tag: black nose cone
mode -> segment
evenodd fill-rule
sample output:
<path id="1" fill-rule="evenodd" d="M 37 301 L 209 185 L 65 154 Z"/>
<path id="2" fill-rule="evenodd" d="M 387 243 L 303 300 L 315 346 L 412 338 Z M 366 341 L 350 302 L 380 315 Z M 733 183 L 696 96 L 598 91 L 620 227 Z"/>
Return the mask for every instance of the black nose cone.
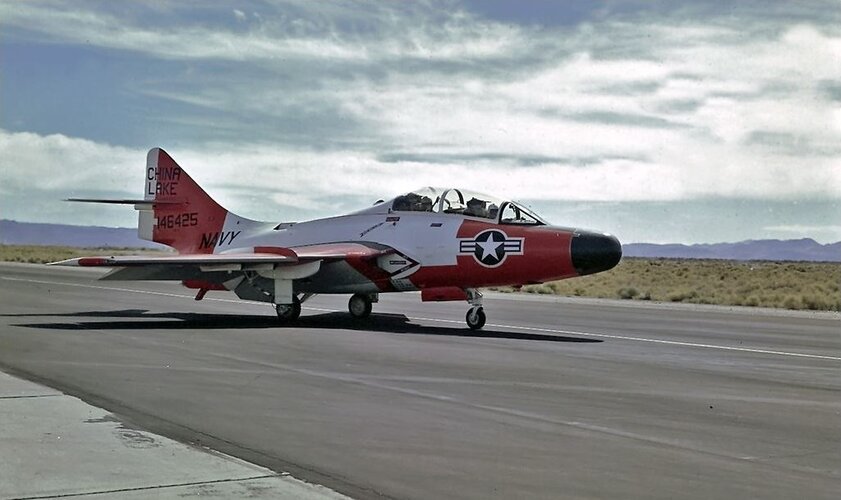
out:
<path id="1" fill-rule="evenodd" d="M 612 235 L 585 231 L 576 231 L 571 242 L 571 257 L 574 268 L 581 275 L 587 275 L 611 269 L 619 263 L 622 255 L 622 248 L 618 239 Z"/>

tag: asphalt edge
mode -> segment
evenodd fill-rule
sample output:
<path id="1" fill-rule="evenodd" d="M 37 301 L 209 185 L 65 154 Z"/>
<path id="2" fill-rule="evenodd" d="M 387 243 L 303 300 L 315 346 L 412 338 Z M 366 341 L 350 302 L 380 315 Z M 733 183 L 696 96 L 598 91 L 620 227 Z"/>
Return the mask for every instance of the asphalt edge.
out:
<path id="1" fill-rule="evenodd" d="M 269 470 L 280 476 L 288 475 L 303 482 L 323 487 L 352 498 L 392 499 L 393 498 L 373 489 L 352 483 L 348 478 L 323 472 L 308 464 L 301 465 L 283 458 L 273 456 L 255 449 L 244 447 L 231 442 L 151 414 L 131 408 L 125 404 L 107 397 L 87 393 L 75 385 L 48 379 L 33 373 L 10 366 L 0 362 L 0 372 L 58 391 L 65 395 L 74 397 L 89 405 L 107 411 L 120 421 L 126 428 L 160 435 L 189 447 L 222 455 Z"/>

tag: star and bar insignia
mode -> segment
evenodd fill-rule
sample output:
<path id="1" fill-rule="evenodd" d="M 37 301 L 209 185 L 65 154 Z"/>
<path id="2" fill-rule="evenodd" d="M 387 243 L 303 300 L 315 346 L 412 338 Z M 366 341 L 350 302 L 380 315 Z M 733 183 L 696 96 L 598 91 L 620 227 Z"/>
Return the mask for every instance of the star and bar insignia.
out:
<path id="1" fill-rule="evenodd" d="M 459 255 L 472 254 L 477 262 L 486 267 L 496 267 L 502 264 L 508 255 L 523 255 L 524 238 L 518 237 L 510 237 L 502 231 L 497 229 L 489 229 L 478 233 L 474 238 L 469 238 L 459 239 Z"/>

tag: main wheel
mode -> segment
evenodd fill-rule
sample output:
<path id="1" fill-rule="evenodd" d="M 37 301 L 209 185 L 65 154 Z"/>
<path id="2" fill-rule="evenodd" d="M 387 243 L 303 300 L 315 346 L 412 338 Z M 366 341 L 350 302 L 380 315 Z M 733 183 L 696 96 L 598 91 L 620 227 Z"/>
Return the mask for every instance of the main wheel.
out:
<path id="1" fill-rule="evenodd" d="M 359 319 L 366 318 L 372 313 L 372 301 L 367 295 L 356 293 L 349 299 L 348 306 L 349 311 L 352 316 Z"/>
<path id="2" fill-rule="evenodd" d="M 472 330 L 477 330 L 482 328 L 485 324 L 486 320 L 486 316 L 484 312 L 482 307 L 473 307 L 466 313 L 466 320 L 468 327 Z"/>
<path id="3" fill-rule="evenodd" d="M 276 309 L 277 315 L 281 322 L 291 322 L 296 320 L 299 318 L 301 311 L 301 303 L 297 296 L 293 296 L 293 304 L 277 304 Z"/>

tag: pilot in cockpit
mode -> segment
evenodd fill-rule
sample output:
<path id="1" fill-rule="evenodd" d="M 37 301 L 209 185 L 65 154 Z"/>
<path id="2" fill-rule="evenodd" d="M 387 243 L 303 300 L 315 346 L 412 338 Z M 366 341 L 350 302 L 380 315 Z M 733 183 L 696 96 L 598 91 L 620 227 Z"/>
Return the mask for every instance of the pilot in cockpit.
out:
<path id="1" fill-rule="evenodd" d="M 432 210 L 433 203 L 431 199 L 427 196 L 423 196 L 420 201 L 419 206 L 419 210 L 422 211 L 427 212 L 431 212 Z"/>
<path id="2" fill-rule="evenodd" d="M 393 204 L 392 210 L 397 211 L 432 211 L 432 200 L 427 196 L 422 196 L 413 192 L 396 198 Z"/>
<path id="3" fill-rule="evenodd" d="M 488 211 L 486 207 L 487 203 L 486 201 L 480 200 L 474 197 L 468 200 L 466 210 L 464 211 L 464 215 L 474 216 L 477 217 L 489 218 Z"/>

